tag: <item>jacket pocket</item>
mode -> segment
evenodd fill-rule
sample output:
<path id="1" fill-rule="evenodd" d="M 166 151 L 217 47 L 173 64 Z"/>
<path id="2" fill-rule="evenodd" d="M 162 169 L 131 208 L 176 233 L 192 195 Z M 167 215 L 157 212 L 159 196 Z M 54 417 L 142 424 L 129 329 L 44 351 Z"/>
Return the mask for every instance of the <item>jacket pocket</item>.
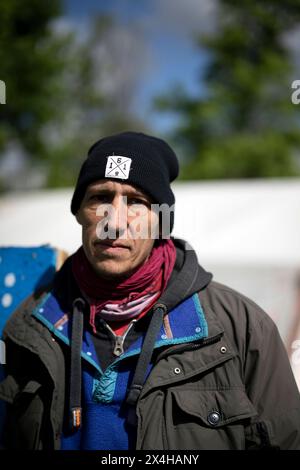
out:
<path id="1" fill-rule="evenodd" d="M 238 388 L 215 390 L 187 389 L 180 388 L 169 390 L 169 395 L 165 406 L 170 409 L 166 412 L 166 427 L 168 435 L 167 438 L 170 448 L 175 449 L 221 449 L 225 450 L 230 449 L 237 450 L 246 448 L 245 429 L 253 419 L 257 416 L 257 412 L 253 405 L 242 388 Z"/>
<path id="2" fill-rule="evenodd" d="M 4 431 L 4 447 L 10 449 L 36 449 L 40 448 L 40 435 L 42 424 L 44 406 L 40 395 L 41 385 L 39 382 L 32 380 L 28 381 L 25 385 L 21 387 L 14 381 L 13 377 L 9 376 L 0 384 L 0 398 L 7 402 L 6 411 L 6 417 Z"/>

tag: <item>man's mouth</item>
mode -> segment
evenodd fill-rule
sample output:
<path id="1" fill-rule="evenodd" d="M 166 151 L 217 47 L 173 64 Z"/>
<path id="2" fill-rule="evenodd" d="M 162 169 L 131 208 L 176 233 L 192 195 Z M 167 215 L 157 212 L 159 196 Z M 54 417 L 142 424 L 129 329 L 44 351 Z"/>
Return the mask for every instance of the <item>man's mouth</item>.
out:
<path id="1" fill-rule="evenodd" d="M 129 250 L 130 248 L 129 246 L 114 240 L 108 240 L 104 239 L 106 240 L 98 240 L 94 243 L 96 247 L 98 247 L 104 250 L 108 250 L 113 252 L 113 251 L 117 252 L 118 251 Z"/>

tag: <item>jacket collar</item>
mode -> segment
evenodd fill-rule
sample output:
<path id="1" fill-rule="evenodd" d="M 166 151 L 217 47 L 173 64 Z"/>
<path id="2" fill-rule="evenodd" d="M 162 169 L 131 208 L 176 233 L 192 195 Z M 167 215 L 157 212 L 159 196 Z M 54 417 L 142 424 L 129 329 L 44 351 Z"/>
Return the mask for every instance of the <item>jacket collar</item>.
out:
<path id="1" fill-rule="evenodd" d="M 206 318 L 197 294 L 193 295 L 173 309 L 167 315 L 156 339 L 155 348 L 165 347 L 180 344 L 197 341 L 208 336 L 208 328 Z M 53 293 L 50 292 L 43 298 L 41 303 L 37 305 L 32 314 L 36 318 L 48 328 L 53 334 L 67 345 L 70 345 L 71 329 L 70 312 L 62 311 L 58 300 Z M 98 361 L 91 334 L 86 328 L 83 336 L 81 356 L 100 372 L 102 372 Z M 123 355 L 115 360 L 114 364 L 131 356 L 138 355 L 141 351 L 144 335 L 141 335 L 137 340 L 132 343 Z"/>

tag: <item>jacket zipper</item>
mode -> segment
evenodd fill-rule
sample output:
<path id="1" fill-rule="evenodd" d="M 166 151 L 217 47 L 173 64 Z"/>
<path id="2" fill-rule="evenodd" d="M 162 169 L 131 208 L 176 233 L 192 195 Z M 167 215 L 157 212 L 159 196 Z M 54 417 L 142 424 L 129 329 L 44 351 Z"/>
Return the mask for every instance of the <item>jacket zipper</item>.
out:
<path id="1" fill-rule="evenodd" d="M 132 320 L 125 332 L 122 336 L 116 335 L 115 333 L 109 325 L 104 321 L 103 322 L 103 323 L 113 336 L 114 340 L 114 347 L 113 354 L 118 357 L 122 355 L 124 352 L 124 343 L 127 336 L 137 319 L 133 319 L 135 320 Z"/>

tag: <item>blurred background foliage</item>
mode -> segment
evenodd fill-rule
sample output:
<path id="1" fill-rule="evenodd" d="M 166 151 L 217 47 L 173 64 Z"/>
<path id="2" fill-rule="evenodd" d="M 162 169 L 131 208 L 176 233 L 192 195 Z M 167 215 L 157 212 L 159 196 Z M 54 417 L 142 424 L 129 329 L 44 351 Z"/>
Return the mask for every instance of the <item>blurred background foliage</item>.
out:
<path id="1" fill-rule="evenodd" d="M 168 96 L 157 99 L 157 106 L 162 110 L 172 110 L 180 116 L 180 123 L 173 135 L 187 151 L 190 157 L 181 174 L 183 179 L 276 177 L 299 175 L 300 165 L 299 145 L 300 141 L 300 118 L 299 109 L 291 103 L 290 96 L 291 77 L 293 76 L 293 66 L 291 58 L 284 44 L 284 35 L 300 23 L 300 0 L 291 0 L 284 2 L 277 0 L 244 0 L 240 2 L 232 0 L 222 0 L 219 7 L 218 27 L 213 35 L 199 37 L 199 45 L 206 47 L 210 55 L 204 78 L 206 86 L 205 95 L 190 99 L 181 89 L 173 89 Z"/>
<path id="2" fill-rule="evenodd" d="M 114 80 L 114 88 L 110 89 L 109 76 L 118 74 L 117 52 L 111 46 L 108 52 L 106 45 L 110 42 L 114 24 L 114 19 L 105 15 L 97 15 L 90 20 L 90 27 L 86 36 L 80 39 L 76 38 L 76 31 L 60 30 L 55 22 L 62 14 L 62 2 L 58 0 L 46 1 L 42 0 L 27 0 L 21 3 L 17 0 L 6 1 L 0 0 L 0 50 L 1 78 L 6 84 L 7 93 L 6 104 L 0 107 L 0 157 L 7 159 L 4 169 L 8 174 L 8 178 L 0 178 L 1 189 L 5 190 L 16 186 L 22 188 L 28 186 L 56 187 L 74 184 L 79 165 L 91 144 L 102 136 L 129 128 L 145 130 L 145 126 L 131 111 L 130 101 L 134 92 L 134 83 L 125 82 Z M 29 176 L 30 182 L 24 181 L 24 173 Z M 13 168 L 12 175 L 9 170 L 10 164 Z M 13 173 L 16 167 L 18 175 Z M 19 163 L 13 162 L 17 158 Z"/>
<path id="3" fill-rule="evenodd" d="M 93 142 L 105 135 L 129 129 L 161 133 L 152 127 L 151 119 L 142 118 L 133 105 L 139 76 L 124 59 L 122 37 L 118 37 L 118 20 L 111 14 L 98 13 L 90 16 L 88 29 L 79 37 L 75 30 L 59 28 L 59 20 L 64 13 L 64 3 L 59 0 L 49 2 L 38 0 L 11 1 L 0 0 L 0 78 L 5 81 L 7 92 L 6 105 L 0 105 L 0 191 L 30 187 L 56 187 L 74 184 L 80 163 Z M 183 179 L 240 178 L 300 176 L 300 151 L 299 108 L 291 103 L 291 82 L 298 77 L 295 61 L 289 52 L 287 34 L 300 26 L 300 0 L 244 0 L 240 2 L 232 0 L 219 0 L 216 16 L 216 27 L 204 34 L 200 27 L 194 39 L 201 53 L 206 52 L 207 60 L 199 78 L 199 93 L 191 96 L 181 84 L 170 86 L 169 92 L 155 98 L 153 105 L 156 112 L 173 114 L 177 117 L 168 133 L 161 134 L 176 147 L 181 157 Z M 138 44 L 129 44 L 130 54 L 135 55 Z"/>

